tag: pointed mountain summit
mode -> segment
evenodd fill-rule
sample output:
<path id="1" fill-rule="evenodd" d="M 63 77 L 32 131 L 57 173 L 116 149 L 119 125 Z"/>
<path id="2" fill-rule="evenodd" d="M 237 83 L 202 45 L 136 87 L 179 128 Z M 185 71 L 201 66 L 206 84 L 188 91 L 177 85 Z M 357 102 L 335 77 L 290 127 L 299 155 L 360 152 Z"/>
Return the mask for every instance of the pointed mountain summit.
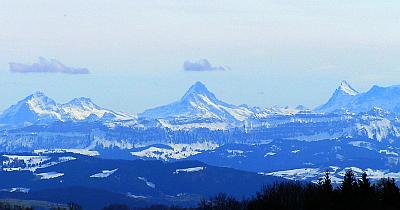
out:
<path id="1" fill-rule="evenodd" d="M 347 105 L 360 93 L 353 88 L 351 86 L 347 81 L 343 80 L 340 84 L 339 86 L 332 95 L 328 102 L 323 105 L 316 108 L 316 111 L 323 112 L 332 112 L 334 111 L 346 109 L 346 105 Z"/>
<path id="2" fill-rule="evenodd" d="M 354 96 L 358 94 L 359 94 L 359 92 L 355 90 L 355 89 L 351 87 L 349 83 L 345 80 L 343 80 L 340 84 L 338 88 L 336 89 L 335 93 L 337 94 L 342 93 L 340 94 L 345 94 L 349 95 Z"/>
<path id="3" fill-rule="evenodd" d="M 181 101 L 192 100 L 199 97 L 200 95 L 214 100 L 218 100 L 212 92 L 210 92 L 204 84 L 198 81 L 199 82 L 197 82 L 191 86 L 181 99 Z"/>
<path id="4" fill-rule="evenodd" d="M 214 94 L 208 90 L 204 84 L 200 82 L 197 82 L 193 85 L 192 85 L 180 100 L 176 102 L 163 106 L 147 110 L 138 116 L 143 117 L 157 119 L 167 119 L 171 121 L 174 119 L 185 119 L 186 123 L 201 122 L 207 123 L 212 122 L 237 122 L 242 121 L 252 114 L 252 111 L 244 106 L 238 106 L 226 103 L 216 98 Z"/>

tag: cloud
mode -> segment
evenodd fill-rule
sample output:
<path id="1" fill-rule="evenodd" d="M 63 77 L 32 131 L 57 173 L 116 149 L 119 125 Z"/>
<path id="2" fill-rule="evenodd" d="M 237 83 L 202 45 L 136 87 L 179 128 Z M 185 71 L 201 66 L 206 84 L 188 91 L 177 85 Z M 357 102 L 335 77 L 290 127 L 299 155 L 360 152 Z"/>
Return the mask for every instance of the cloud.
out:
<path id="1" fill-rule="evenodd" d="M 9 63 L 9 68 L 10 72 L 19 73 L 56 73 L 75 74 L 90 74 L 89 70 L 85 68 L 81 68 L 69 67 L 54 59 L 52 59 L 48 60 L 42 57 L 39 57 L 39 61 L 30 65 L 29 64 L 15 63 Z"/>
<path id="2" fill-rule="evenodd" d="M 198 61 L 185 61 L 183 65 L 184 72 L 185 71 L 224 71 L 229 69 L 227 67 L 219 66 L 212 66 L 208 60 L 206 59 L 202 59 Z"/>

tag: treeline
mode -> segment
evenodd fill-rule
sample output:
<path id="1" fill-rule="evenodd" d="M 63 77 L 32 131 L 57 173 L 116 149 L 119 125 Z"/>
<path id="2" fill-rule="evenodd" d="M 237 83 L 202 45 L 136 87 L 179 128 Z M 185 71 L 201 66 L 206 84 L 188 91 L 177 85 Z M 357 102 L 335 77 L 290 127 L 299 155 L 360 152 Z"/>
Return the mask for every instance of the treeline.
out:
<path id="1" fill-rule="evenodd" d="M 6 202 L 0 202 L 0 210 L 33 210 L 33 208 L 29 207 L 19 206 L 21 205 L 16 205 Z"/>
<path id="2" fill-rule="evenodd" d="M 0 204 L 0 210 L 34 210 L 37 208 L 30 207 L 28 202 L 25 204 L 19 204 L 15 202 L 7 201 L 1 201 Z M 74 203 L 70 203 L 63 207 L 57 206 L 59 207 L 39 208 L 37 209 L 42 209 L 61 210 L 83 210 L 83 208 L 79 205 Z"/>
<path id="3" fill-rule="evenodd" d="M 315 184 L 312 183 L 306 184 L 299 182 L 286 182 L 278 183 L 265 187 L 252 198 L 243 200 L 239 200 L 225 194 L 220 194 L 200 202 L 197 208 L 191 208 L 191 210 L 345 210 L 349 209 L 354 210 L 400 210 L 400 194 L 399 187 L 395 184 L 395 180 L 390 178 L 385 178 L 376 183 L 372 184 L 369 179 L 366 173 L 363 173 L 361 178 L 357 179 L 353 171 L 349 170 L 345 174 L 341 186 L 333 187 L 331 179 L 328 172 Z M 135 210 L 187 210 L 190 208 L 185 208 L 161 206 L 152 206 L 152 207 L 133 209 Z M 132 210 L 132 208 L 121 205 L 111 205 L 102 210 Z"/>
<path id="4" fill-rule="evenodd" d="M 349 209 L 356 210 L 391 210 L 400 209 L 400 194 L 399 187 L 395 184 L 395 180 L 390 178 L 385 178 L 372 185 L 365 172 L 361 178 L 357 179 L 353 171 L 349 170 L 346 173 L 340 186 L 334 188 L 328 172 L 319 180 L 317 184 L 305 184 L 297 182 L 290 182 L 278 183 L 271 186 L 265 187 L 253 198 L 248 200 L 239 201 L 231 197 L 221 194 L 207 200 L 203 200 L 197 209 L 202 210 L 296 210 L 345 210 Z"/>
<path id="5" fill-rule="evenodd" d="M 317 184 L 311 183 L 307 184 L 299 182 L 283 182 L 264 187 L 252 198 L 240 200 L 225 194 L 219 194 L 208 199 L 203 199 L 196 208 L 187 208 L 173 207 L 158 205 L 142 208 L 132 208 L 125 205 L 114 204 L 106 207 L 101 210 L 349 210 L 400 210 L 400 191 L 393 178 L 385 178 L 372 185 L 366 173 L 362 174 L 361 178 L 357 179 L 353 171 L 348 170 L 345 174 L 341 184 L 335 188 L 332 184 L 332 181 L 328 172 L 326 172 L 324 177 L 318 180 Z M 0 203 L 0 210 L 30 210 L 30 208 L 15 206 L 5 203 Z M 56 209 L 80 210 L 82 209 L 79 205 L 71 203 L 65 208 L 58 208 Z"/>

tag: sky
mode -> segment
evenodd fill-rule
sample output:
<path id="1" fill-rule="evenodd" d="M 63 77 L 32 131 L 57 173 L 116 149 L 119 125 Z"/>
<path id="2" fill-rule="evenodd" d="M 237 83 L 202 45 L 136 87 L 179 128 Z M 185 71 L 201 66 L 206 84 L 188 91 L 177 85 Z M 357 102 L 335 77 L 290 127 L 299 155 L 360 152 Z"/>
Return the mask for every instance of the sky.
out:
<path id="1" fill-rule="evenodd" d="M 73 0 L 65 1 L 43 0 L 3 0 L 0 7 L 0 111 L 35 91 L 42 91 L 60 103 L 82 96 L 89 97 L 101 106 L 130 113 L 138 113 L 146 109 L 178 100 L 194 82 L 201 81 L 222 100 L 230 103 L 266 107 L 274 105 L 285 106 L 295 106 L 302 104 L 311 108 L 324 103 L 342 80 L 347 80 L 357 91 L 366 91 L 374 84 L 385 86 L 400 84 L 400 1 L 352 0 L 342 1 L 320 0 L 251 0 L 245 1 L 229 0 L 148 0 L 144 1 L 128 0 Z"/>

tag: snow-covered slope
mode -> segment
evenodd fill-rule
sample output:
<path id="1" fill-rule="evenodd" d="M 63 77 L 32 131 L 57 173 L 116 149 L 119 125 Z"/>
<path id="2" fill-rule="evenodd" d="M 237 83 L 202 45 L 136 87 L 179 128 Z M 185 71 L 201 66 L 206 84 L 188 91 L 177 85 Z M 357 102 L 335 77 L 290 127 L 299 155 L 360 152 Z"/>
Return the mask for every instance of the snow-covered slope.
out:
<path id="1" fill-rule="evenodd" d="M 104 118 L 111 119 L 130 119 L 131 117 L 125 114 L 118 113 L 107 109 L 102 108 L 93 103 L 89 98 L 76 98 L 65 104 L 59 104 L 41 92 L 36 92 L 13 105 L 4 111 L 0 116 L 0 124 L 4 125 L 19 126 L 26 126 L 34 124 L 44 124 L 56 121 L 69 121 L 94 120 L 99 120 Z"/>
<path id="2" fill-rule="evenodd" d="M 0 124 L 12 124 L 29 125 L 34 123 L 43 122 L 47 122 L 57 120 L 61 120 L 62 118 L 58 104 L 53 100 L 41 92 L 37 92 L 22 100 L 13 105 L 2 113 L 0 117 Z"/>
<path id="3" fill-rule="evenodd" d="M 382 87 L 375 85 L 368 91 L 364 93 L 359 93 L 350 86 L 347 82 L 343 81 L 339 87 L 334 93 L 327 103 L 323 105 L 316 108 L 315 110 L 319 112 L 348 111 L 356 113 L 367 112 L 375 108 L 380 108 L 392 113 L 396 114 L 400 114 L 400 86 L 396 86 Z"/>
<path id="4" fill-rule="evenodd" d="M 366 112 L 376 107 L 381 108 L 387 111 L 398 114 L 400 113 L 400 86 L 396 86 L 382 87 L 374 85 L 370 90 L 365 93 L 363 93 L 354 98 L 348 106 L 348 109 L 355 112 Z"/>
<path id="5" fill-rule="evenodd" d="M 93 103 L 91 99 L 83 97 L 79 98 L 76 98 L 65 104 L 61 104 L 60 107 L 67 118 L 71 119 L 72 120 L 84 120 L 90 117 L 97 119 L 103 118 L 116 119 L 130 119 L 131 117 L 125 114 L 121 113 L 119 113 L 100 107 L 94 103 Z"/>
<path id="6" fill-rule="evenodd" d="M 200 123 L 235 123 L 242 122 L 253 113 L 251 109 L 245 106 L 238 106 L 229 104 L 217 99 L 215 95 L 208 90 L 205 85 L 200 82 L 197 82 L 193 85 L 192 85 L 182 98 L 178 101 L 171 104 L 147 110 L 140 114 L 140 117 L 156 119 L 165 119 L 164 123 L 171 125 L 187 125 L 193 127 L 203 127 Z"/>

